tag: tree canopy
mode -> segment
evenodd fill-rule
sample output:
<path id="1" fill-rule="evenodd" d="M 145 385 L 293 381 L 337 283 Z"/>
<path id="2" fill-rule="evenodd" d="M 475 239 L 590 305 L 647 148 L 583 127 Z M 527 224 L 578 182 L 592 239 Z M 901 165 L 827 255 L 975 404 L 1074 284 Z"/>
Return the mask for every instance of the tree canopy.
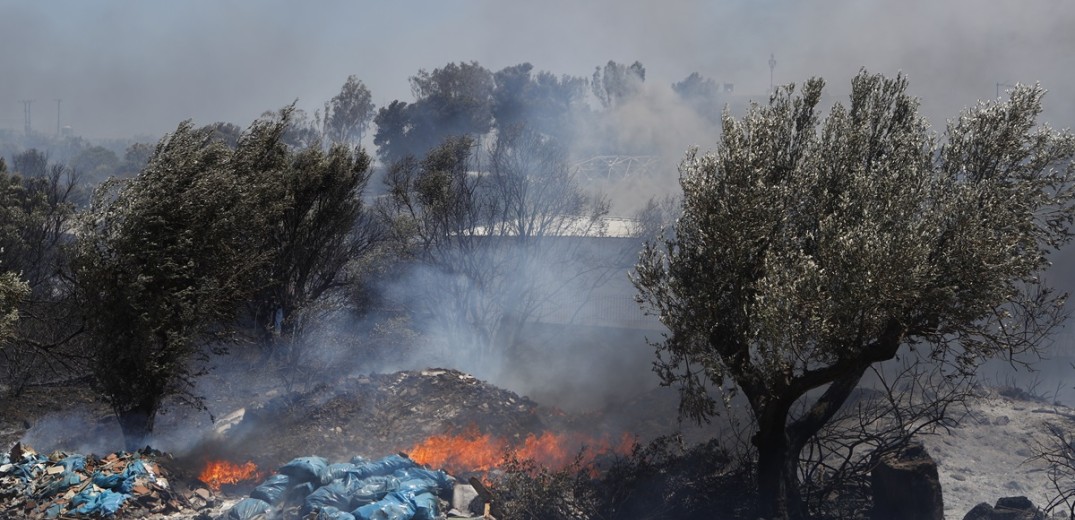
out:
<path id="1" fill-rule="evenodd" d="M 820 123 L 817 112 L 824 82 L 816 79 L 778 90 L 767 105 L 755 106 L 740 120 L 724 114 L 722 137 L 715 153 L 690 152 L 681 164 L 682 212 L 666 238 L 646 244 L 633 276 L 643 304 L 670 329 L 659 348 L 656 369 L 665 383 L 681 386 L 681 412 L 700 421 L 717 413 L 716 388 L 742 392 L 757 423 L 759 507 L 763 518 L 801 517 L 796 467 L 800 449 L 839 409 L 870 365 L 894 358 L 901 348 L 926 348 L 937 361 L 951 361 L 955 370 L 971 371 L 982 358 L 1033 351 L 1047 332 L 1061 320 L 1063 297 L 1052 292 L 1041 277 L 1050 253 L 1068 241 L 1072 221 L 1075 138 L 1038 124 L 1043 89 L 1019 86 L 1004 103 L 983 102 L 961 114 L 938 140 L 922 117 L 903 77 L 887 78 L 862 72 L 853 79 L 848 105 L 837 103 Z M 790 413 L 796 403 L 807 405 L 802 415 Z"/>
<path id="2" fill-rule="evenodd" d="M 432 71 L 421 70 L 410 78 L 411 89 L 415 99 L 414 103 L 395 101 L 379 110 L 374 120 L 377 126 L 374 141 L 381 159 L 389 164 L 409 155 L 420 156 L 437 146 L 445 138 L 450 136 L 483 135 L 492 128 L 492 97 L 494 82 L 492 72 L 475 62 L 450 63 Z"/>
<path id="3" fill-rule="evenodd" d="M 324 117 L 325 134 L 333 143 L 354 144 L 360 144 L 374 115 L 374 106 L 371 93 L 364 83 L 352 74 L 346 80 L 339 93 L 326 103 Z"/>
<path id="4" fill-rule="evenodd" d="M 593 75 L 591 87 L 594 94 L 606 108 L 614 107 L 628 100 L 640 91 L 645 80 L 645 68 L 641 62 L 637 61 L 628 66 L 610 60 L 603 68 L 597 67 Z"/>
<path id="5" fill-rule="evenodd" d="M 265 192 L 250 173 L 273 163 L 273 142 L 278 140 L 283 127 L 272 123 L 258 123 L 241 136 L 235 151 L 213 137 L 210 129 L 195 130 L 189 122 L 181 124 L 175 132 L 161 140 L 141 174 L 129 180 L 110 183 L 99 189 L 89 210 L 82 217 L 72 262 L 79 304 L 94 311 L 83 315 L 94 354 L 93 371 L 98 385 L 116 413 L 129 448 L 142 446 L 165 396 L 190 396 L 191 377 L 197 370 L 189 362 L 203 350 L 206 341 L 226 339 L 230 323 L 240 301 L 251 292 L 251 283 L 264 258 L 258 246 L 266 215 L 271 215 L 272 200 L 259 196 Z"/>

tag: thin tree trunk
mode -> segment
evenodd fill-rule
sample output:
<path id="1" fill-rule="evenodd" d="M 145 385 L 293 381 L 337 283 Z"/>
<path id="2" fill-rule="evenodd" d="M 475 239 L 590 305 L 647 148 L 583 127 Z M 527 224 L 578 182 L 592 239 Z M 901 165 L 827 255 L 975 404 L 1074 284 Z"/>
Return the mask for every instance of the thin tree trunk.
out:
<path id="1" fill-rule="evenodd" d="M 147 446 L 153 429 L 156 410 L 156 405 L 149 403 L 142 403 L 128 410 L 116 411 L 117 419 L 124 438 L 124 443 L 126 451 L 135 451 Z"/>

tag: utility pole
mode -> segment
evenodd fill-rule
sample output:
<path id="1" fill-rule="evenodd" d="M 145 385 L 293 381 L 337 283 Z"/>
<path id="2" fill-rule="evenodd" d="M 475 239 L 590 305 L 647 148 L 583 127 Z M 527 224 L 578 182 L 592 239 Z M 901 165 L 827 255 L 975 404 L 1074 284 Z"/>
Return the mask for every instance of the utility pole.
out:
<path id="1" fill-rule="evenodd" d="M 770 70 L 770 87 L 769 91 L 771 95 L 773 91 L 773 83 L 774 71 L 776 64 L 775 56 L 772 52 L 768 63 Z"/>
<path id="2" fill-rule="evenodd" d="M 57 98 L 55 99 L 57 106 L 57 111 L 56 134 L 56 138 L 60 137 L 61 123 L 61 105 L 62 99 Z"/>
<path id="3" fill-rule="evenodd" d="M 995 97 L 998 98 L 1000 97 L 1000 91 L 1001 87 L 1014 88 L 1017 86 L 1005 83 L 997 82 L 996 85 L 996 90 Z"/>
<path id="4" fill-rule="evenodd" d="M 24 106 L 24 130 L 26 135 L 29 136 L 31 132 L 31 106 L 34 100 L 21 100 Z"/>

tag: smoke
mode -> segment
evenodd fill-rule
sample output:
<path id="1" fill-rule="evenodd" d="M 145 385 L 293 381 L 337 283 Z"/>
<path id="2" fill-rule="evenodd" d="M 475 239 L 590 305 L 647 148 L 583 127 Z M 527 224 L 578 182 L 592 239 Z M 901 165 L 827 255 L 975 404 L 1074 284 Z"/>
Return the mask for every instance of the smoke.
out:
<path id="1" fill-rule="evenodd" d="M 997 83 L 1040 82 L 1057 94 L 1050 97 L 1052 119 L 1062 126 L 1071 124 L 1074 75 L 1064 64 L 1075 37 L 1070 31 L 1075 5 L 1059 0 L 1028 3 L 1004 0 L 983 4 L 974 0 L 897 2 L 837 0 L 804 3 L 785 0 L 710 2 L 691 0 L 658 4 L 642 1 L 507 3 L 491 1 L 365 4 L 331 1 L 301 8 L 276 0 L 265 2 L 187 2 L 179 5 L 118 1 L 102 5 L 73 1 L 7 5 L 0 26 L 0 44 L 11 51 L 4 56 L 5 81 L 0 86 L 0 128 L 22 130 L 22 100 L 33 99 L 33 128 L 49 132 L 55 124 L 55 99 L 62 99 L 61 119 L 82 134 L 96 138 L 165 133 L 181 120 L 242 122 L 297 98 L 310 113 L 332 96 L 350 73 L 369 84 L 378 107 L 409 95 L 408 76 L 452 61 L 475 60 L 492 70 L 523 62 L 561 74 L 587 77 L 609 59 L 625 62 L 640 60 L 648 69 L 647 84 L 668 84 L 696 71 L 719 81 L 736 83 L 737 92 L 762 94 L 769 89 L 769 56 L 775 55 L 774 81 L 779 84 L 819 75 L 840 86 L 861 67 L 883 73 L 906 72 L 932 115 L 948 116 L 977 99 L 994 97 Z"/>
<path id="2" fill-rule="evenodd" d="M 935 129 L 979 99 L 991 99 L 1014 83 L 1040 83 L 1049 90 L 1043 119 L 1060 128 L 1075 123 L 1075 77 L 1068 54 L 1075 45 L 1075 4 L 1061 0 L 979 2 L 974 0 L 885 2 L 880 0 L 762 0 L 649 2 L 641 0 L 515 2 L 321 2 L 300 7 L 282 1 L 151 3 L 120 0 L 106 4 L 60 1 L 5 5 L 0 27 L 5 81 L 0 82 L 0 130 L 22 132 L 24 100 L 32 100 L 32 129 L 49 134 L 56 124 L 56 100 L 60 98 L 60 122 L 89 137 L 123 137 L 170 132 L 180 120 L 245 122 L 294 100 L 311 114 L 336 93 L 346 77 L 353 74 L 370 87 L 376 106 L 411 98 L 408 76 L 452 62 L 474 60 L 493 71 L 527 61 L 537 70 L 587 78 L 606 61 L 642 62 L 648 71 L 642 92 L 579 127 L 571 158 L 577 165 L 597 151 L 654 159 L 633 172 L 589 185 L 612 199 L 614 215 L 629 216 L 649 200 L 678 192 L 676 164 L 688 146 L 713 149 L 718 135 L 714 120 L 688 106 L 670 87 L 693 72 L 735 88 L 725 100 L 735 111 L 751 100 L 763 102 L 771 86 L 824 76 L 829 99 L 844 100 L 850 79 L 861 68 L 888 74 L 905 73 Z M 471 332 L 449 326 L 432 311 L 406 319 L 381 315 L 362 323 L 341 315 L 310 332 L 309 364 L 338 372 L 422 368 L 436 365 L 458 368 L 541 401 L 573 408 L 591 408 L 655 384 L 647 339 L 660 339 L 657 329 L 570 325 L 548 321 L 527 330 L 523 350 L 477 349 Z M 444 272 L 417 268 L 387 282 L 382 290 L 400 301 L 432 294 L 459 281 Z M 1056 338 L 1057 368 L 1046 386 L 1065 381 L 1075 337 L 1069 328 Z M 522 272 L 534 287 L 556 287 L 563 272 L 547 262 Z M 626 275 L 630 262 L 618 265 L 609 282 L 627 306 L 617 312 L 636 313 Z M 1050 277 L 1063 291 L 1074 287 L 1069 252 L 1057 257 Z M 588 301 L 599 308 L 604 302 L 579 286 L 558 294 L 559 301 Z M 48 433 L 66 429 L 43 420 L 27 438 L 49 444 Z M 412 344 L 374 362 L 372 349 Z M 201 393 L 215 395 L 230 391 L 227 386 L 206 386 Z M 368 335 L 362 345 L 346 338 L 358 330 Z"/>

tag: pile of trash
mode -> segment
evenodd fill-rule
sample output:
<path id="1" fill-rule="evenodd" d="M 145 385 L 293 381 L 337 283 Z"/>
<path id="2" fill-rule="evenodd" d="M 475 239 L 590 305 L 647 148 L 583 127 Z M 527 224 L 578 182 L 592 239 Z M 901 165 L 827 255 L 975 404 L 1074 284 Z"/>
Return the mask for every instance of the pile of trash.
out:
<path id="1" fill-rule="evenodd" d="M 313 456 L 296 458 L 279 468 L 278 472 L 266 479 L 245 498 L 234 505 L 222 518 L 228 520 L 258 520 L 269 518 L 285 520 L 313 518 L 321 520 L 433 520 L 445 517 L 441 514 L 449 507 L 457 486 L 454 478 L 441 471 L 424 468 L 403 455 L 393 455 L 374 462 L 355 456 L 350 462 L 329 464 L 325 458 Z"/>
<path id="2" fill-rule="evenodd" d="M 245 408 L 234 418 L 235 425 L 221 435 L 222 446 L 207 449 L 229 453 L 236 458 L 251 459 L 273 467 L 292 459 L 297 446 L 333 460 L 345 460 L 355 453 L 378 454 L 406 451 L 433 435 L 462 432 L 476 425 L 483 434 L 509 439 L 520 438 L 557 428 L 546 421 L 546 414 L 531 400 L 477 379 L 469 374 L 449 369 L 429 369 L 348 377 L 331 385 L 320 385 L 307 391 L 278 395 L 258 405 Z"/>
<path id="3" fill-rule="evenodd" d="M 156 460 L 164 454 L 151 449 L 131 453 L 125 452 L 112 453 L 102 458 L 96 456 L 55 452 L 47 456 L 37 453 L 31 448 L 16 444 L 9 453 L 0 453 L 0 517 L 38 519 L 69 518 L 75 516 L 110 517 L 123 510 L 126 517 L 145 518 L 151 516 L 164 516 L 185 510 L 191 511 L 212 501 L 206 489 L 199 497 L 201 503 L 195 504 L 183 493 L 176 492 L 170 483 L 167 472 Z"/>

